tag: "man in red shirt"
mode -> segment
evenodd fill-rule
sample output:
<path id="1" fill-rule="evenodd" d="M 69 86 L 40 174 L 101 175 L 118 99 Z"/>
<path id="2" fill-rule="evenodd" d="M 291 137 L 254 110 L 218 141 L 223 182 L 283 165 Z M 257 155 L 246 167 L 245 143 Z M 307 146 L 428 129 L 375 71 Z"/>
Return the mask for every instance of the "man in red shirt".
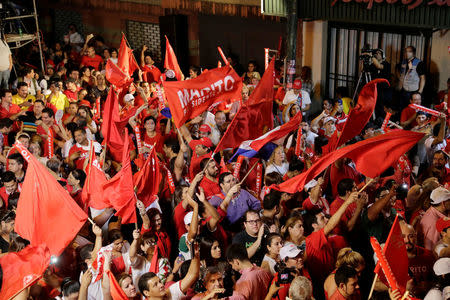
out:
<path id="1" fill-rule="evenodd" d="M 76 144 L 72 146 L 69 151 L 68 160 L 69 167 L 83 170 L 85 160 L 89 155 L 89 141 L 86 136 L 86 131 L 82 128 L 77 128 L 74 132 L 74 137 Z M 94 141 L 94 150 L 96 153 L 100 153 L 102 149 L 100 144 Z"/>
<path id="2" fill-rule="evenodd" d="M 0 195 L 2 202 L 0 206 L 2 209 L 6 209 L 8 206 L 8 201 L 9 195 L 17 191 L 19 192 L 21 191 L 21 187 L 20 186 L 17 182 L 16 178 L 13 172 L 9 171 L 6 171 L 2 176 L 2 180 L 3 186 L 0 190 Z"/>
<path id="3" fill-rule="evenodd" d="M 359 201 L 356 203 L 351 203 L 345 211 L 338 225 L 335 230 L 335 234 L 344 235 L 352 231 L 360 218 L 361 212 L 364 206 L 365 202 L 363 201 Z M 352 179 L 347 178 L 340 181 L 337 188 L 338 192 L 338 197 L 334 200 L 330 206 L 330 214 L 334 215 L 338 210 L 352 194 L 354 192 L 357 190 L 355 183 Z M 367 194 L 363 193 L 361 195 L 367 198 Z"/>
<path id="4" fill-rule="evenodd" d="M 12 94 L 11 90 L 2 90 L 0 93 L 1 102 L 0 111 L 0 118 L 8 118 L 14 121 L 20 116 L 26 114 L 26 111 L 22 111 L 20 107 L 17 105 L 12 103 Z"/>
<path id="5" fill-rule="evenodd" d="M 71 78 L 69 78 L 66 82 L 66 89 L 64 92 L 65 96 L 66 95 L 70 102 L 77 102 L 78 100 L 78 91 L 82 88 L 79 88 L 77 87 L 75 79 Z"/>
<path id="6" fill-rule="evenodd" d="M 54 111 L 48 107 L 42 110 L 41 120 L 36 122 L 37 126 L 36 133 L 42 137 L 43 141 L 43 147 L 44 151 L 43 156 L 48 158 L 49 152 L 49 145 L 48 140 L 49 130 L 52 133 L 54 138 L 53 143 L 62 146 L 65 141 L 63 139 L 62 141 L 57 139 L 57 135 L 63 135 L 58 127 L 55 123 L 54 116 Z"/>
<path id="7" fill-rule="evenodd" d="M 217 164 L 214 160 L 210 160 L 209 158 L 204 158 L 201 162 L 200 164 L 200 168 L 205 170 L 205 175 L 200 183 L 200 187 L 202 187 L 204 191 L 206 197 L 209 201 L 209 198 L 217 194 L 221 193 L 221 190 L 219 185 L 217 176 L 219 170 Z M 208 162 L 208 167 L 204 168 Z"/>
<path id="8" fill-rule="evenodd" d="M 332 272 L 335 267 L 335 252 L 329 239 L 331 234 L 350 205 L 354 204 L 359 198 L 360 193 L 356 192 L 352 192 L 329 220 L 323 213 L 321 210 L 309 211 L 303 216 L 305 232 L 309 234 L 306 238 L 306 265 L 312 278 L 313 286 L 322 287 L 327 276 Z M 316 300 L 317 299 L 323 299 L 324 297 L 322 288 L 318 288 L 314 290 Z"/>
<path id="9" fill-rule="evenodd" d="M 361 294 L 360 296 L 359 289 L 357 271 L 353 268 L 347 265 L 343 265 L 336 270 L 335 276 L 335 280 L 337 288 L 335 292 L 329 299 L 330 300 L 361 299 Z"/>
<path id="10" fill-rule="evenodd" d="M 141 70 L 144 71 L 144 80 L 148 82 L 149 83 L 155 82 L 159 82 L 160 80 L 161 72 L 155 65 L 154 67 L 154 62 L 150 55 L 146 55 L 145 51 L 149 48 L 145 45 L 144 44 L 142 49 L 141 56 Z"/>
<path id="11" fill-rule="evenodd" d="M 400 123 L 403 128 L 412 128 L 417 125 L 416 121 L 416 110 L 408 106 L 402 110 L 400 119 Z M 421 105 L 421 94 L 417 92 L 414 92 L 411 96 L 410 103 L 412 104 Z"/>
<path id="12" fill-rule="evenodd" d="M 103 60 L 101 56 L 96 54 L 95 52 L 95 48 L 91 46 L 87 48 L 87 55 L 83 55 L 81 61 L 80 68 L 85 67 L 83 66 L 92 67 L 94 68 L 98 71 Z"/>

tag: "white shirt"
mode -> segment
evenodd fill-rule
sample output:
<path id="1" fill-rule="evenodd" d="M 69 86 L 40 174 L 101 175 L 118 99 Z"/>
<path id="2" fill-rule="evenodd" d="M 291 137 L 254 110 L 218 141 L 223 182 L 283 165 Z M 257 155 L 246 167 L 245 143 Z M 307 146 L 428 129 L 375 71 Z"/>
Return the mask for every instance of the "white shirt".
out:
<path id="1" fill-rule="evenodd" d="M 170 295 L 170 299 L 173 300 L 178 300 L 185 296 L 184 294 L 181 290 L 181 281 L 177 281 L 169 287 Z"/>
<path id="2" fill-rule="evenodd" d="M 10 49 L 8 45 L 4 40 L 0 39 L 0 71 L 5 71 L 9 69 L 10 65 L 10 59 L 11 53 Z"/>
<path id="3" fill-rule="evenodd" d="M 298 98 L 298 94 L 296 94 L 295 95 L 294 90 L 289 90 L 291 91 L 286 92 L 285 96 L 283 100 L 283 105 L 287 105 L 293 103 L 293 102 L 297 102 Z M 302 101 L 301 106 L 301 110 L 303 111 L 306 107 L 306 106 L 311 104 L 311 101 L 309 93 L 303 90 L 301 90 Z"/>
<path id="4" fill-rule="evenodd" d="M 266 167 L 266 171 L 265 174 L 267 174 L 273 172 L 277 172 L 283 176 L 286 174 L 289 168 L 289 164 L 285 162 L 281 166 L 273 164 L 271 164 Z"/>

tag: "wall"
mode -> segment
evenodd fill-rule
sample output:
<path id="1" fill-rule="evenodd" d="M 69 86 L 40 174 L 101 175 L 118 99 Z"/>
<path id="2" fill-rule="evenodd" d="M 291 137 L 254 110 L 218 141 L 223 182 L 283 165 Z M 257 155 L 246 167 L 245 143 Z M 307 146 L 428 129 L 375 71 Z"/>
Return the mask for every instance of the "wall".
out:
<path id="1" fill-rule="evenodd" d="M 312 70 L 312 79 L 315 85 L 315 92 L 313 96 L 314 99 L 319 100 L 321 95 L 324 93 L 326 78 L 326 67 L 327 61 L 326 57 L 327 51 L 326 52 L 327 42 L 327 21 L 313 21 L 309 22 L 303 22 L 303 53 L 302 66 L 310 66 Z M 313 110 L 316 104 L 313 101 Z"/>
<path id="2" fill-rule="evenodd" d="M 447 80 L 450 76 L 450 54 L 448 48 L 450 45 L 450 30 L 441 30 L 433 33 L 432 43 L 430 72 L 434 80 L 434 84 L 433 88 L 438 90 L 442 90 L 447 88 Z"/>

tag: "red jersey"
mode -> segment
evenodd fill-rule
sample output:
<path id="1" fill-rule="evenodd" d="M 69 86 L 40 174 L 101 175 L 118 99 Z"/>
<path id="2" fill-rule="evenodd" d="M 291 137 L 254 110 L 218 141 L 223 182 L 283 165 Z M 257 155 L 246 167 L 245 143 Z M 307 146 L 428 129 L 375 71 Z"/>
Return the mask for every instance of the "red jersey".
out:
<path id="1" fill-rule="evenodd" d="M 416 112 L 416 110 L 408 106 L 409 107 L 404 108 L 401 113 L 400 122 L 405 122 L 411 118 L 413 117 Z M 409 125 L 410 129 L 411 128 L 417 125 L 416 121 L 414 119 Z"/>
<path id="2" fill-rule="evenodd" d="M 44 135 L 48 136 L 48 134 L 46 130 L 40 125 L 38 127 L 37 125 L 36 133 L 39 135 L 43 138 L 43 157 L 48 157 L 49 153 L 48 137 L 44 139 L 42 136 Z M 51 130 L 55 138 L 57 135 L 53 127 L 53 126 L 48 130 Z"/>
<path id="3" fill-rule="evenodd" d="M 335 257 L 334 252 L 332 246 L 329 242 L 327 237 L 324 233 L 324 229 L 321 229 L 312 233 L 306 237 L 306 253 L 307 257 L 306 264 L 309 271 L 313 280 L 319 282 L 319 281 L 323 283 L 327 276 L 333 271 L 335 262 Z"/>
<path id="4" fill-rule="evenodd" d="M 154 145 L 155 147 L 156 152 L 164 154 L 163 149 L 164 139 L 161 134 L 157 133 L 156 134 L 154 137 L 149 137 L 145 131 L 143 135 L 144 136 L 143 145 L 143 146 L 148 148 L 151 149 L 152 149 Z"/>
<path id="5" fill-rule="evenodd" d="M 179 240 L 183 234 L 187 232 L 186 227 L 185 229 L 184 219 L 185 215 L 189 212 L 187 210 L 183 208 L 182 203 L 181 201 L 176 207 L 175 207 L 173 216 L 175 225 L 177 231 L 178 237 Z"/>
<path id="6" fill-rule="evenodd" d="M 89 143 L 87 146 L 83 146 L 77 143 L 71 147 L 69 151 L 68 157 L 69 157 L 74 153 L 78 151 L 80 151 L 80 156 L 74 162 L 76 166 L 77 169 L 83 169 L 83 165 L 86 158 L 88 158 L 89 154 Z"/>
<path id="7" fill-rule="evenodd" d="M 330 206 L 328 202 L 324 197 L 320 197 L 315 205 L 311 201 L 310 197 L 309 197 L 305 199 L 302 204 L 303 209 L 308 210 L 314 210 L 318 209 L 322 210 L 325 215 L 329 215 L 330 213 Z"/>
<path id="8" fill-rule="evenodd" d="M 202 171 L 201 167 L 200 166 L 200 162 L 205 158 L 211 158 L 211 154 L 209 153 L 206 154 L 201 156 L 197 156 L 197 155 L 195 152 L 195 147 L 192 146 L 195 144 L 191 143 L 195 140 L 192 140 L 189 144 L 189 146 L 193 151 L 189 168 L 189 176 L 192 180 L 194 178 L 196 174 Z"/>
<path id="9" fill-rule="evenodd" d="M 100 65 L 103 61 L 102 57 L 96 54 L 94 57 L 90 57 L 86 55 L 83 55 L 81 61 L 81 65 L 96 68 L 94 69 L 99 70 L 99 67 Z"/>
<path id="10" fill-rule="evenodd" d="M 17 105 L 16 104 L 12 104 L 9 106 L 9 110 L 6 109 L 2 106 L 0 106 L 0 118 L 9 118 L 13 115 L 17 114 L 17 113 L 21 112 L 21 108 Z"/>

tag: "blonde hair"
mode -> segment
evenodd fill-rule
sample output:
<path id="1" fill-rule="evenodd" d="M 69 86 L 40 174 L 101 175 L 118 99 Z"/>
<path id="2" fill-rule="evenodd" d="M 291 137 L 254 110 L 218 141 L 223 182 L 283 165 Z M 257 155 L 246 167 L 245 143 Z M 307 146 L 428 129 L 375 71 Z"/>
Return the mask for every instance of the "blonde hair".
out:
<path id="1" fill-rule="evenodd" d="M 274 164 L 275 156 L 276 151 L 280 149 L 284 152 L 284 148 L 281 144 L 280 146 L 276 147 L 272 153 L 269 159 L 268 164 L 269 165 Z M 286 157 L 285 155 L 283 162 L 284 164 L 286 161 Z"/>
<path id="2" fill-rule="evenodd" d="M 295 227 L 293 226 L 299 221 L 303 222 L 303 219 L 299 216 L 292 216 L 294 217 L 290 217 L 286 222 L 286 223 L 282 232 L 282 236 L 284 240 L 288 240 L 289 237 L 290 239 L 289 228 Z"/>
<path id="3" fill-rule="evenodd" d="M 356 269 L 360 266 L 365 264 L 364 258 L 362 256 L 359 252 L 354 251 L 349 247 L 345 247 L 347 248 L 342 248 L 338 253 L 336 261 L 336 268 L 338 268 L 344 265 L 346 265 L 352 267 Z"/>

